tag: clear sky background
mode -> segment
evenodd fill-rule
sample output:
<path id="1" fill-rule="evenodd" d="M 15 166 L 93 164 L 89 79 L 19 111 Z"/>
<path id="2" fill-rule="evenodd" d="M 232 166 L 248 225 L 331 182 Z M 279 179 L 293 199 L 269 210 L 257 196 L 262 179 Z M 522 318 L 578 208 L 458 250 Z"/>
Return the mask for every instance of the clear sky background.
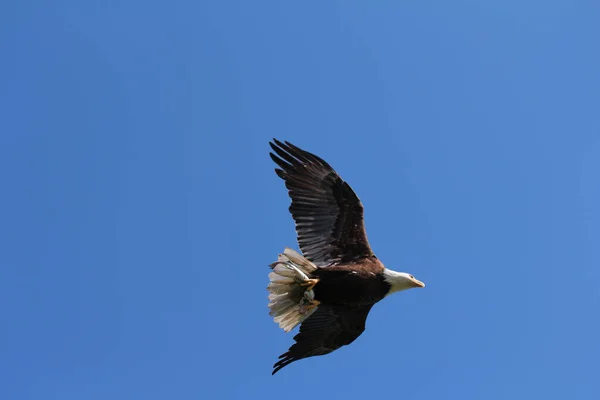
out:
<path id="1" fill-rule="evenodd" d="M 599 1 L 253 1 L 6 1 L 0 4 L 0 398 L 8 400 L 228 399 L 389 398 L 416 399 L 600 399 L 600 47 Z M 272 364 L 292 343 L 292 334 L 284 334 L 269 317 L 267 305 L 268 266 L 285 246 L 297 247 L 287 194 L 268 155 L 271 137 L 288 140 L 323 157 L 353 186 L 365 205 L 367 231 L 376 254 L 388 267 L 409 272 L 427 283 L 426 289 L 397 294 L 374 306 L 364 334 L 354 343 L 331 355 L 300 361 L 271 376 Z"/>

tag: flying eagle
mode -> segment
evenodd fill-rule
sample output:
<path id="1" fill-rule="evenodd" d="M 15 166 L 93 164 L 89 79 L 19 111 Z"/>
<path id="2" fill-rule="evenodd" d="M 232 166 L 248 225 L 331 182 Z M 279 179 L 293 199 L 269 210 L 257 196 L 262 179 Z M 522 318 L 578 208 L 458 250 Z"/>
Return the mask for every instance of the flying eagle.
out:
<path id="1" fill-rule="evenodd" d="M 290 211 L 295 223 L 301 255 L 288 247 L 271 266 L 270 282 L 268 286 L 270 314 L 286 333 L 301 323 L 299 332 L 294 338 L 295 342 L 286 353 L 282 354 L 274 365 L 273 374 L 293 362 L 304 358 L 327 354 L 353 342 L 364 331 L 367 316 L 372 306 L 391 293 L 426 285 L 408 273 L 392 271 L 384 267 L 372 251 L 368 242 L 363 220 L 363 206 L 351 187 L 322 159 L 289 143 L 273 139 L 270 145 L 275 154 L 270 153 L 271 158 L 280 168 L 275 169 L 276 174 L 285 181 L 291 200 Z"/>

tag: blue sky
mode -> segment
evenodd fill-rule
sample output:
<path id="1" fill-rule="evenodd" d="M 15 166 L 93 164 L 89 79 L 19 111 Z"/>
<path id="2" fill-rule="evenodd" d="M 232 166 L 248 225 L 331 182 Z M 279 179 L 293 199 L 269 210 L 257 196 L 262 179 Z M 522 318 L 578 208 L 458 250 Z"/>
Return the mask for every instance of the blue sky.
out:
<path id="1" fill-rule="evenodd" d="M 600 53 L 598 49 L 600 6 L 597 1 L 372 1 L 297 2 L 263 1 L 86 2 L 3 2 L 0 6 L 0 111 L 0 227 L 0 399 L 305 399 L 312 393 L 356 399 L 379 396 L 412 399 L 595 399 L 599 397 L 600 219 Z M 377 255 L 390 268 L 408 271 L 427 283 L 426 289 L 393 295 L 373 308 L 365 332 L 354 344 L 330 355 L 297 362 L 271 377 L 271 364 L 293 341 L 269 319 L 267 307 L 267 266 L 285 246 L 296 246 L 286 190 L 274 173 L 267 142 L 273 137 L 288 140 L 323 157 L 350 183 L 365 204 L 367 233 Z"/>

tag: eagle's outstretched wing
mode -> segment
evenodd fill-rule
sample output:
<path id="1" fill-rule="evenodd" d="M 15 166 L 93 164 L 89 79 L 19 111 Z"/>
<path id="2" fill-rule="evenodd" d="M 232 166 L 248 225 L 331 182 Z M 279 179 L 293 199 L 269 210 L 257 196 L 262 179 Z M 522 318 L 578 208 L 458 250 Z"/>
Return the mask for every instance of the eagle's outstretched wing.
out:
<path id="1" fill-rule="evenodd" d="M 321 305 L 307 320 L 302 323 L 299 333 L 294 338 L 295 342 L 288 351 L 280 356 L 278 362 L 274 364 L 273 374 L 293 362 L 304 358 L 327 354 L 351 343 L 362 334 L 365 329 L 366 319 L 372 305 L 359 307 L 331 306 Z"/>
<path id="2" fill-rule="evenodd" d="M 363 219 L 363 206 L 351 187 L 322 159 L 287 142 L 281 142 L 275 139 L 270 144 L 275 154 L 269 154 L 281 169 L 276 169 L 276 174 L 284 180 L 292 201 L 289 209 L 295 221 L 299 247 L 305 257 L 320 266 L 348 262 L 373 255 L 367 239 Z"/>

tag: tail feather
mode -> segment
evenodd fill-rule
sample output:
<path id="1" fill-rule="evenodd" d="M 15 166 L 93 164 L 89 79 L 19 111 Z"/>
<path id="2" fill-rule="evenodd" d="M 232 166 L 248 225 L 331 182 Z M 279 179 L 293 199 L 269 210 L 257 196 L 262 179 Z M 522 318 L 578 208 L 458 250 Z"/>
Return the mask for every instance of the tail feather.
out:
<path id="1" fill-rule="evenodd" d="M 280 284 L 274 283 L 276 284 L 270 284 L 269 287 L 270 292 L 277 295 L 281 294 L 285 294 L 287 293 L 289 289 L 289 285 L 285 284 Z"/>
<path id="2" fill-rule="evenodd" d="M 280 275 L 278 272 L 271 272 L 269 275 L 270 281 L 275 284 L 279 284 L 283 285 L 293 283 L 294 279 L 290 277 Z"/>
<path id="3" fill-rule="evenodd" d="M 314 293 L 312 289 L 308 290 L 301 285 L 309 281 L 311 275 L 317 268 L 314 264 L 293 250 L 286 247 L 283 253 L 279 255 L 277 262 L 271 264 L 272 271 L 269 275 L 270 282 L 267 288 L 270 292 L 269 297 L 269 301 L 270 314 L 283 330 L 287 333 L 307 318 L 317 309 L 318 302 L 314 301 Z"/>

